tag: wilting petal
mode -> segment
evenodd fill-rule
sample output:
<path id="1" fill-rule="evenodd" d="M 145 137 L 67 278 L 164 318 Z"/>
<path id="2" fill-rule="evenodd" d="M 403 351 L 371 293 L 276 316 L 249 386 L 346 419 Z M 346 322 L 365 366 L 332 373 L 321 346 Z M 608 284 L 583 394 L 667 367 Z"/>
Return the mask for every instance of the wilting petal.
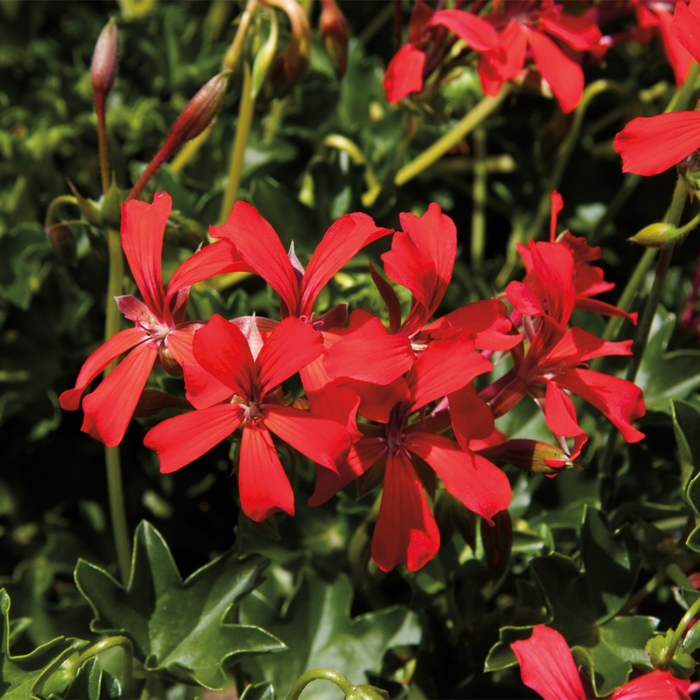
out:
<path id="1" fill-rule="evenodd" d="M 323 361 L 325 369 L 331 378 L 343 377 L 385 385 L 395 380 L 409 370 L 414 361 L 414 355 L 409 338 L 403 334 L 393 335 L 388 333 L 379 319 L 364 310 L 355 310 L 351 315 L 349 328 L 329 350 Z"/>
<path id="2" fill-rule="evenodd" d="M 585 700 L 586 697 L 576 665 L 565 638 L 558 632 L 543 625 L 535 625 L 531 638 L 512 643 L 511 648 L 515 654 L 520 665 L 522 681 L 528 687 L 536 692 L 545 700 Z"/>
<path id="3" fill-rule="evenodd" d="M 628 682 L 610 695 L 610 700 L 690 700 L 690 679 L 677 679 L 670 672 L 657 670 L 643 675 Z"/>
<path id="4" fill-rule="evenodd" d="M 122 295 L 122 296 L 113 297 L 120 311 L 125 318 L 144 328 L 148 328 L 157 325 L 163 321 L 155 316 L 144 302 L 131 295 Z"/>
<path id="5" fill-rule="evenodd" d="M 280 295 L 282 304 L 285 310 L 285 315 L 296 314 L 299 297 L 299 287 L 295 273 L 280 239 L 272 227 L 253 206 L 239 200 L 235 204 L 225 224 L 214 229 L 212 235 L 232 241 L 244 262 L 257 274 L 265 280 Z"/>
<path id="6" fill-rule="evenodd" d="M 80 406 L 82 394 L 87 386 L 114 360 L 140 343 L 146 342 L 149 338 L 148 332 L 140 328 L 133 328 L 120 331 L 103 344 L 88 357 L 84 363 L 76 380 L 75 388 L 62 392 L 59 398 L 59 402 L 63 410 L 77 410 Z"/>
<path id="7" fill-rule="evenodd" d="M 172 199 L 168 193 L 155 193 L 152 204 L 136 200 L 131 200 L 122 205 L 121 236 L 122 246 L 134 279 L 148 307 L 156 314 L 162 313 L 164 301 L 161 267 L 162 247 L 165 228 L 172 206 Z"/>
<path id="8" fill-rule="evenodd" d="M 371 545 L 371 554 L 380 569 L 384 571 L 390 571 L 400 564 L 405 564 L 409 571 L 416 571 L 433 558 L 439 549 L 440 539 L 438 528 L 429 506 L 420 480 L 407 456 L 402 452 L 394 455 L 388 455 L 382 499 Z"/>
<path id="9" fill-rule="evenodd" d="M 563 112 L 567 113 L 573 111 L 579 103 L 583 93 L 584 83 L 584 76 L 581 67 L 574 61 L 564 54 L 554 42 L 545 35 L 536 30 L 528 30 L 528 41 L 532 49 L 535 60 L 542 76 L 546 80 L 560 104 Z"/>
<path id="10" fill-rule="evenodd" d="M 623 172 L 630 172 L 645 176 L 658 174 L 677 164 L 700 147 L 700 112 L 686 112 L 665 113 L 650 118 L 640 117 L 633 119 L 615 137 L 613 146 L 623 159 Z"/>
<path id="11" fill-rule="evenodd" d="M 294 494 L 287 475 L 279 459 L 270 434 L 267 430 L 246 425 L 243 430 L 240 452 L 240 459 L 238 477 L 241 507 L 246 516 L 257 522 L 261 522 L 279 510 L 294 515 Z"/>
<path id="12" fill-rule="evenodd" d="M 492 364 L 479 353 L 474 350 L 474 342 L 463 337 L 450 341 L 437 341 L 430 343 L 427 349 L 418 356 L 414 365 L 405 377 L 411 391 L 412 401 L 410 411 L 420 408 L 434 400 L 455 392 L 470 383 L 475 376 L 488 372 L 493 368 Z"/>
<path id="13" fill-rule="evenodd" d="M 638 442 L 646 436 L 631 425 L 631 422 L 640 418 L 646 413 L 641 389 L 631 382 L 612 376 L 589 370 L 579 369 L 571 369 L 556 378 L 557 384 L 580 396 L 597 408 L 603 414 L 618 428 L 625 439 L 629 442 Z"/>
<path id="14" fill-rule="evenodd" d="M 494 432 L 494 420 L 492 412 L 486 403 L 479 397 L 475 387 L 471 383 L 456 392 L 449 394 L 449 412 L 454 434 L 460 446 L 465 450 L 469 449 L 470 441 L 488 438 Z"/>
<path id="15" fill-rule="evenodd" d="M 442 436 L 418 432 L 412 432 L 407 435 L 406 442 L 407 449 L 416 454 L 429 464 L 443 482 L 448 492 L 460 500 L 468 509 L 489 521 L 497 513 L 508 507 L 511 499 L 511 488 L 509 480 L 502 470 L 482 456 L 463 451 L 456 442 Z"/>
<path id="16" fill-rule="evenodd" d="M 166 303 L 177 291 L 220 274 L 251 270 L 241 259 L 234 245 L 229 240 L 222 240 L 207 246 L 196 252 L 181 264 L 174 272 L 167 287 L 166 294 Z"/>
<path id="17" fill-rule="evenodd" d="M 454 10 L 443 10 L 435 12 L 429 22 L 428 26 L 444 26 L 467 43 L 469 47 L 479 51 L 499 51 L 500 44 L 497 32 L 489 22 L 467 11 L 452 9 Z"/>
<path id="18" fill-rule="evenodd" d="M 256 366 L 258 370 L 258 385 L 262 396 L 315 360 L 324 352 L 322 335 L 307 324 L 294 317 L 290 317 L 283 320 L 272 332 L 264 344 L 256 360 Z"/>
<path id="19" fill-rule="evenodd" d="M 308 316 L 312 313 L 315 300 L 323 287 L 357 252 L 379 238 L 392 233 L 391 229 L 377 227 L 371 217 L 362 213 L 352 213 L 342 217 L 332 224 L 317 246 L 308 263 L 301 285 L 301 295 L 300 314 Z"/>
<path id="20" fill-rule="evenodd" d="M 85 417 L 81 429 L 109 447 L 117 446 L 122 440 L 157 357 L 159 343 L 155 341 L 149 341 L 136 346 L 123 360 L 83 402 Z"/>
<path id="21" fill-rule="evenodd" d="M 345 426 L 337 422 L 313 415 L 309 412 L 294 408 L 269 404 L 262 405 L 265 426 L 272 432 L 302 454 L 333 471 L 337 471 L 336 460 L 342 458 L 350 445 L 350 435 Z"/>
<path id="22" fill-rule="evenodd" d="M 160 473 L 171 473 L 194 461 L 233 433 L 242 423 L 244 416 L 241 406 L 234 404 L 223 404 L 183 414 L 161 422 L 147 433 L 143 444 L 157 453 L 160 459 Z"/>
<path id="23" fill-rule="evenodd" d="M 425 53 L 409 43 L 400 48 L 391 60 L 387 68 L 384 78 L 383 85 L 388 101 L 395 104 L 409 94 L 421 91 L 423 86 L 423 72 L 425 61 Z"/>
<path id="24" fill-rule="evenodd" d="M 589 50 L 595 46 L 602 36 L 599 27 L 590 19 L 583 15 L 567 15 L 562 12 L 556 20 L 543 13 L 540 17 L 540 22 L 545 30 L 563 41 L 576 51 L 584 51 Z"/>
<path id="25" fill-rule="evenodd" d="M 323 504 L 347 485 L 362 475 L 382 458 L 386 453 L 386 440 L 378 437 L 366 437 L 359 440 L 352 445 L 346 457 L 337 461 L 337 473 L 327 469 L 317 469 L 315 488 L 314 492 L 307 502 L 309 506 L 314 507 Z"/>
<path id="26" fill-rule="evenodd" d="M 234 325 L 215 313 L 209 322 L 195 333 L 193 344 L 194 355 L 199 365 L 238 395 L 249 398 L 257 380 L 257 372 L 248 343 L 241 331 Z"/>

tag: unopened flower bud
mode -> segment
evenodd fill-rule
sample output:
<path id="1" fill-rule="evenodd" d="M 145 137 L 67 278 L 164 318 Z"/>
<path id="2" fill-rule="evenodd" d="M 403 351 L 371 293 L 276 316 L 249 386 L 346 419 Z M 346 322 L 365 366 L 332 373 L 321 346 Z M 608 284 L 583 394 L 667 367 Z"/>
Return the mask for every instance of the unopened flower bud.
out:
<path id="1" fill-rule="evenodd" d="M 492 517 L 493 524 L 489 524 L 486 520 L 482 519 L 481 524 L 481 537 L 486 563 L 491 573 L 493 580 L 498 581 L 506 573 L 509 565 L 513 539 L 513 530 L 511 517 L 507 510 L 503 510 Z"/>
<path id="2" fill-rule="evenodd" d="M 322 9 L 319 21 L 319 28 L 325 48 L 336 70 L 340 76 L 344 75 L 346 70 L 349 35 L 348 25 L 346 19 L 340 10 L 335 0 L 322 0 Z"/>
<path id="3" fill-rule="evenodd" d="M 117 70 L 119 41 L 118 30 L 115 22 L 112 18 L 100 33 L 93 52 L 90 71 L 92 89 L 94 93 L 108 94 L 112 89 L 115 79 Z"/>
<path id="4" fill-rule="evenodd" d="M 174 124 L 168 137 L 166 145 L 171 139 L 177 144 L 174 148 L 196 137 L 207 127 L 217 114 L 224 100 L 226 93 L 229 71 L 223 71 L 212 78 L 200 89 L 188 103 Z"/>
<path id="5" fill-rule="evenodd" d="M 530 473 L 536 473 L 548 475 L 554 475 L 565 469 L 574 469 L 578 467 L 561 448 L 541 441 L 526 439 L 512 439 L 497 445 L 476 451 L 481 455 L 491 460 L 503 460 L 507 461 L 517 468 Z"/>
<path id="6" fill-rule="evenodd" d="M 665 247 L 673 243 L 684 235 L 684 231 L 679 233 L 679 229 L 668 223 L 655 223 L 647 226 L 631 237 L 628 240 L 643 246 L 656 248 Z"/>
<path id="7" fill-rule="evenodd" d="M 77 260 L 77 252 L 75 238 L 71 229 L 68 225 L 62 222 L 50 224 L 46 224 L 45 229 L 47 237 L 54 250 L 61 259 L 69 265 L 74 266 Z"/>

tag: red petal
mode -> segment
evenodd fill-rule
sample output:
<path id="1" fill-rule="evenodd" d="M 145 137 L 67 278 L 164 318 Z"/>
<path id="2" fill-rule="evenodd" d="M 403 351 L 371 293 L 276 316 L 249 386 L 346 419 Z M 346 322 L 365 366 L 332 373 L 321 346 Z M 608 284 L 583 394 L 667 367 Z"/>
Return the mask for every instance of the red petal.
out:
<path id="1" fill-rule="evenodd" d="M 418 570 L 434 557 L 439 548 L 440 540 L 438 528 L 431 512 L 421 483 L 408 457 L 403 452 L 395 455 L 388 454 L 383 495 L 371 545 L 371 554 L 380 569 L 384 571 L 390 571 L 400 564 L 405 564 L 410 571 Z"/>
<path id="2" fill-rule="evenodd" d="M 184 363 L 183 368 L 187 401 L 198 409 L 204 409 L 231 398 L 235 392 L 229 387 L 222 383 L 198 364 Z"/>
<path id="3" fill-rule="evenodd" d="M 287 317 L 272 332 L 264 344 L 255 362 L 259 375 L 258 385 L 262 396 L 315 360 L 324 352 L 323 343 L 323 336 L 309 325 L 294 317 Z"/>
<path id="4" fill-rule="evenodd" d="M 445 215 L 438 204 L 432 202 L 425 214 L 421 218 L 409 213 L 401 213 L 399 218 L 404 232 L 397 232 L 393 237 L 391 250 L 382 256 L 386 273 L 392 280 L 410 290 L 415 298 L 425 309 L 424 316 L 413 323 L 408 318 L 404 325 L 405 332 L 410 333 L 417 326 L 421 326 L 436 310 L 443 298 L 452 276 L 456 256 L 457 238 L 455 225 L 451 218 Z"/>
<path id="5" fill-rule="evenodd" d="M 423 72 L 425 61 L 425 54 L 409 43 L 400 48 L 391 60 L 387 68 L 384 78 L 383 85 L 388 101 L 395 104 L 409 94 L 421 91 L 423 86 Z"/>
<path id="6" fill-rule="evenodd" d="M 635 325 L 637 324 L 638 315 L 637 312 L 627 312 L 617 307 L 598 300 L 591 299 L 586 296 L 577 296 L 575 306 L 577 308 L 606 316 L 621 317 L 627 319 Z"/>
<path id="7" fill-rule="evenodd" d="M 677 164 L 700 147 L 700 112 L 690 112 L 686 111 L 658 115 L 650 118 L 639 117 L 632 120 L 615 137 L 613 146 L 623 159 L 623 172 L 630 172 L 645 176 L 658 174 Z"/>
<path id="8" fill-rule="evenodd" d="M 548 33 L 553 35 L 560 39 L 576 51 L 584 51 L 589 50 L 596 46 L 602 36 L 599 28 L 592 20 L 583 15 L 574 16 L 561 13 L 558 19 L 549 18 L 543 13 L 540 18 L 541 23 Z"/>
<path id="9" fill-rule="evenodd" d="M 219 274 L 246 271 L 250 271 L 249 267 L 242 261 L 235 247 L 228 240 L 222 240 L 207 246 L 196 252 L 179 266 L 173 274 L 167 287 L 166 296 L 166 302 L 178 291 Z"/>
<path id="10" fill-rule="evenodd" d="M 550 215 L 550 243 L 556 243 L 556 228 L 558 216 L 564 206 L 563 199 L 560 193 L 556 190 L 551 193 L 550 200 L 551 198 Z"/>
<path id="11" fill-rule="evenodd" d="M 257 274 L 265 280 L 280 295 L 282 303 L 288 314 L 296 315 L 298 305 L 299 285 L 293 268 L 278 236 L 272 227 L 253 206 L 239 200 L 234 205 L 225 225 L 215 228 L 217 237 L 224 238 L 232 241 L 244 262 Z"/>
<path id="12" fill-rule="evenodd" d="M 677 86 L 682 85 L 686 78 L 694 57 L 700 57 L 700 13 L 694 3 L 677 3 L 673 17 L 666 9 L 657 5 L 654 9 L 660 21 L 661 38 L 666 55 L 674 70 Z"/>
<path id="13" fill-rule="evenodd" d="M 543 625 L 536 625 L 529 640 L 516 641 L 510 645 L 519 661 L 523 683 L 541 696 L 545 700 L 585 700 L 586 696 L 573 657 L 566 641 L 560 633 Z"/>
<path id="14" fill-rule="evenodd" d="M 340 460 L 336 463 L 338 469 L 337 473 L 327 469 L 317 469 L 315 488 L 314 492 L 308 501 L 308 505 L 313 507 L 323 504 L 347 485 L 363 474 L 383 457 L 386 453 L 386 439 L 374 437 L 362 438 L 352 445 L 346 458 Z"/>
<path id="15" fill-rule="evenodd" d="M 532 49 L 533 55 L 542 76 L 546 80 L 565 113 L 573 111 L 579 103 L 584 90 L 584 76 L 581 67 L 561 51 L 552 40 L 542 33 L 535 30 L 528 30 L 528 41 Z"/>
<path id="16" fill-rule="evenodd" d="M 83 409 L 86 414 L 81 429 L 109 447 L 117 446 L 122 440 L 157 357 L 159 342 L 149 341 L 136 346 L 96 389 L 83 400 Z"/>
<path id="17" fill-rule="evenodd" d="M 461 337 L 452 341 L 436 341 L 431 343 L 426 350 L 419 355 L 413 367 L 405 377 L 411 392 L 412 401 L 410 410 L 421 408 L 436 399 L 443 397 L 460 389 L 470 383 L 475 376 L 488 372 L 493 368 L 492 364 L 474 349 L 474 342 Z"/>
<path id="18" fill-rule="evenodd" d="M 514 281 L 509 283 L 505 291 L 508 300 L 516 310 L 523 315 L 528 316 L 540 316 L 546 314 L 543 304 L 535 293 L 527 286 L 523 283 L 518 281 Z"/>
<path id="19" fill-rule="evenodd" d="M 343 377 L 385 385 L 395 380 L 411 368 L 414 361 L 414 355 L 409 338 L 405 334 L 392 335 L 388 333 L 380 320 L 368 312 L 356 309 L 351 315 L 349 332 L 345 333 L 329 350 L 323 361 L 325 369 L 331 378 Z"/>
<path id="20" fill-rule="evenodd" d="M 289 407 L 270 404 L 262 405 L 265 426 L 297 451 L 333 471 L 337 471 L 336 460 L 342 458 L 350 445 L 350 435 L 345 426 L 335 421 L 316 416 L 309 412 Z"/>
<path id="21" fill-rule="evenodd" d="M 215 313 L 209 322 L 195 333 L 193 344 L 194 355 L 199 365 L 235 393 L 246 398 L 250 398 L 257 381 L 257 373 L 250 349 L 244 335 L 236 326 Z"/>
<path id="22" fill-rule="evenodd" d="M 551 351 L 547 355 L 546 359 L 547 363 L 556 364 L 564 363 L 568 365 L 578 364 L 597 357 L 610 356 L 626 356 L 632 354 L 631 346 L 633 341 L 606 341 L 578 327 L 573 327 L 568 330 Z"/>
<path id="23" fill-rule="evenodd" d="M 629 442 L 638 442 L 646 436 L 631 425 L 631 422 L 640 418 L 646 413 L 641 389 L 631 382 L 612 376 L 589 370 L 579 369 L 572 369 L 556 378 L 557 384 L 580 396 L 597 408 L 603 414 L 618 428 L 625 439 Z"/>
<path id="24" fill-rule="evenodd" d="M 344 380 L 342 384 L 345 384 L 360 396 L 360 405 L 358 411 L 364 417 L 374 421 L 385 423 L 389 421 L 391 410 L 397 402 L 409 400 L 410 394 L 408 386 L 404 378 L 400 377 L 394 381 L 384 386 L 369 382 L 361 382 L 354 380 Z"/>
<path id="25" fill-rule="evenodd" d="M 544 290 L 547 303 L 547 314 L 558 322 L 564 324 L 568 322 L 574 307 L 576 294 L 573 280 L 574 274 L 574 266 L 573 257 L 569 249 L 565 246 L 557 243 L 531 242 L 530 247 L 534 267 Z"/>
<path id="26" fill-rule="evenodd" d="M 243 430 L 241 445 L 238 477 L 241 506 L 244 513 L 254 521 L 261 522 L 280 510 L 292 515 L 294 514 L 294 494 L 288 478 L 280 461 L 269 432 L 265 429 L 260 429 L 246 425 Z"/>
<path id="27" fill-rule="evenodd" d="M 160 459 L 160 473 L 171 473 L 194 461 L 233 433 L 240 426 L 244 416 L 240 405 L 226 404 L 214 406 L 184 414 L 163 421 L 148 432 L 144 440 L 144 445 L 157 453 Z"/>
<path id="28" fill-rule="evenodd" d="M 121 295 L 113 298 L 123 316 L 142 328 L 148 328 L 159 324 L 162 321 L 155 316 L 144 302 L 131 295 Z"/>
<path id="29" fill-rule="evenodd" d="M 472 440 L 488 438 L 494 432 L 494 420 L 492 412 L 488 406 L 478 395 L 475 387 L 468 383 L 465 387 L 456 392 L 449 394 L 449 404 L 450 418 L 455 436 L 460 446 L 465 450 L 469 449 L 469 445 Z"/>
<path id="30" fill-rule="evenodd" d="M 499 36 L 501 48 L 498 52 L 483 53 L 480 58 L 478 69 L 482 85 L 487 95 L 496 95 L 502 84 L 519 74 L 523 70 L 527 47 L 527 32 L 517 20 L 511 20 Z"/>
<path id="31" fill-rule="evenodd" d="M 482 456 L 469 452 L 465 452 L 453 441 L 441 436 L 417 432 L 407 435 L 406 447 L 426 461 L 434 470 L 443 482 L 448 492 L 457 498 L 470 510 L 489 521 L 497 513 L 508 507 L 511 499 L 511 488 L 509 480 L 502 470 Z"/>
<path id="32" fill-rule="evenodd" d="M 690 679 L 681 680 L 674 677 L 670 672 L 657 670 L 641 676 L 630 681 L 617 690 L 610 696 L 610 700 L 648 700 L 652 698 L 656 700 L 690 700 Z"/>
<path id="33" fill-rule="evenodd" d="M 489 22 L 469 12 L 455 9 L 456 10 L 443 10 L 435 12 L 429 22 L 427 26 L 444 26 L 468 44 L 469 47 L 479 51 L 499 51 L 500 44 L 497 32 Z"/>
<path id="34" fill-rule="evenodd" d="M 300 371 L 300 375 L 312 413 L 343 424 L 351 434 L 358 435 L 356 421 L 356 415 L 360 401 L 358 394 L 350 388 L 342 386 L 329 378 L 323 366 L 322 359 L 318 358 Z"/>
<path id="35" fill-rule="evenodd" d="M 370 274 L 387 308 L 389 316 L 389 329 L 392 334 L 397 332 L 401 324 L 401 309 L 400 302 L 396 293 L 393 288 L 375 269 L 370 261 Z"/>
<path id="36" fill-rule="evenodd" d="M 566 394 L 552 381 L 546 381 L 545 409 L 545 417 L 547 425 L 554 435 L 573 438 L 578 437 L 585 434 L 577 422 L 577 417 L 575 408 L 573 402 L 570 397 Z"/>
<path id="37" fill-rule="evenodd" d="M 302 294 L 300 308 L 300 314 L 310 315 L 316 298 L 323 287 L 358 251 L 379 238 L 392 233 L 391 229 L 377 227 L 371 217 L 362 213 L 355 213 L 345 215 L 332 224 L 316 248 L 309 261 L 301 283 Z"/>
<path id="38" fill-rule="evenodd" d="M 81 396 L 87 386 L 113 361 L 121 355 L 149 338 L 148 333 L 140 328 L 133 328 L 120 331 L 94 351 L 85 361 L 76 380 L 75 388 L 62 392 L 59 398 L 59 402 L 63 410 L 77 410 L 80 406 Z"/>
<path id="39" fill-rule="evenodd" d="M 172 206 L 172 201 L 169 193 L 155 193 L 153 204 L 131 199 L 122 206 L 121 237 L 122 246 L 134 279 L 148 307 L 157 315 L 162 315 L 164 299 L 161 268 L 162 247 L 165 228 Z"/>

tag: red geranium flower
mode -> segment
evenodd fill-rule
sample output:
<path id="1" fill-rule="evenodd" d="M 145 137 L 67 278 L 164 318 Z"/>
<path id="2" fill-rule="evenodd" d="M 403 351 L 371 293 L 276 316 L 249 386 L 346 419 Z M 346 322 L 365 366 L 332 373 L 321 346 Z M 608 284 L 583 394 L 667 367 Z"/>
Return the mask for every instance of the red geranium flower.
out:
<path id="1" fill-rule="evenodd" d="M 135 200 L 125 203 L 122 208 L 121 242 L 126 258 L 144 302 L 132 296 L 119 296 L 116 301 L 125 317 L 136 324 L 134 328 L 121 331 L 107 341 L 86 360 L 77 378 L 75 388 L 62 393 L 59 400 L 63 410 L 78 410 L 84 390 L 109 364 L 121 355 L 128 352 L 124 359 L 83 402 L 85 418 L 81 429 L 110 447 L 120 444 L 154 364 L 159 361 L 166 370 L 173 371 L 191 358 L 192 333 L 203 324 L 199 322 L 183 322 L 190 286 L 215 275 L 247 269 L 229 242 L 221 240 L 198 251 L 178 267 L 164 291 L 162 282 L 161 259 L 164 231 L 173 203 L 168 193 L 157 193 L 152 204 Z"/>
<path id="2" fill-rule="evenodd" d="M 536 625 L 529 639 L 512 642 L 511 647 L 519 662 L 522 680 L 525 685 L 537 693 L 545 700 L 586 700 L 590 695 L 585 692 L 583 683 L 572 654 L 564 637 L 557 631 L 544 625 Z M 629 681 L 615 691 L 609 696 L 610 700 L 675 700 L 690 699 L 690 679 L 681 680 L 676 678 L 669 672 L 653 671 Z"/>
<path id="3" fill-rule="evenodd" d="M 262 521 L 278 510 L 294 514 L 294 495 L 272 441 L 271 432 L 300 452 L 331 470 L 335 470 L 335 460 L 349 444 L 349 433 L 340 424 L 298 409 L 282 405 L 274 391 L 277 386 L 324 353 L 322 337 L 308 325 L 293 317 L 283 320 L 271 333 L 255 357 L 248 342 L 238 327 L 216 314 L 194 337 L 194 355 L 199 365 L 229 389 L 230 401 L 168 419 L 148 432 L 143 443 L 159 455 L 161 472 L 170 473 L 188 464 L 231 435 L 239 426 L 243 425 L 238 476 L 242 511 L 252 520 Z"/>

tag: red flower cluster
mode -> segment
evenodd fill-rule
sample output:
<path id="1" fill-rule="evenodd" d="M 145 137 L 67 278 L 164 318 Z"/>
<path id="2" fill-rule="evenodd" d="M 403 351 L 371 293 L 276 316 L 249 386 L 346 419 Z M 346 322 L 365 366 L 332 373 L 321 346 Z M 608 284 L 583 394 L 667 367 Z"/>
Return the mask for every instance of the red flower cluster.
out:
<path id="1" fill-rule="evenodd" d="M 252 206 L 238 201 L 225 224 L 209 231 L 219 241 L 199 251 L 178 268 L 164 292 L 159 263 L 171 198 L 161 193 L 151 205 L 133 200 L 123 206 L 122 241 L 131 270 L 144 301 L 122 296 L 116 302 L 135 328 L 118 333 L 86 360 L 75 387 L 61 394 L 62 407 L 75 410 L 86 387 L 106 365 L 127 351 L 125 359 L 83 402 L 85 421 L 82 429 L 111 446 L 120 442 L 155 362 L 184 374 L 186 398 L 195 409 L 164 421 L 149 431 L 144 443 L 159 454 L 162 473 L 177 471 L 241 429 L 238 479 L 242 511 L 258 522 L 277 512 L 294 513 L 294 492 L 278 456 L 273 435 L 317 463 L 317 480 L 309 505 L 321 505 L 353 480 L 363 494 L 383 484 L 384 489 L 370 553 L 385 572 L 402 563 L 416 571 L 437 553 L 441 538 L 427 496 L 434 500 L 438 477 L 448 492 L 488 522 L 510 504 L 511 490 L 507 475 L 476 450 L 503 441 L 493 422 L 528 394 L 536 400 L 559 443 L 558 449 L 528 440 L 506 441 L 503 454 L 522 467 L 522 451 L 538 455 L 554 470 L 572 462 L 586 440 L 567 390 L 580 395 L 606 415 L 630 442 L 644 437 L 631 423 L 645 412 L 640 390 L 629 382 L 585 369 L 588 358 L 629 353 L 629 342 L 609 343 L 567 323 L 575 306 L 611 316 L 625 313 L 590 297 L 611 288 L 594 262 L 601 252 L 567 233 L 560 241 L 553 240 L 520 248 L 528 275 L 506 289 L 512 312 L 498 298 L 473 303 L 434 320 L 449 285 L 457 253 L 457 233 L 453 222 L 433 203 L 424 215 L 401 214 L 401 232 L 380 228 L 366 214 L 348 214 L 331 225 L 304 269 L 292 248 L 286 253 L 276 233 Z M 216 315 L 208 321 L 184 321 L 189 286 L 214 274 L 244 269 L 260 275 L 280 296 L 280 320 L 246 317 L 228 320 Z M 372 268 L 372 276 L 388 308 L 389 328 L 367 311 L 341 305 L 317 317 L 313 307 L 323 286 L 365 245 L 392 233 L 391 249 L 382 256 L 386 277 L 411 292 L 413 302 L 404 319 L 394 286 Z M 478 393 L 473 380 L 492 371 L 492 360 L 512 363 L 499 379 Z M 281 386 L 298 372 L 306 399 L 289 399 Z"/>

